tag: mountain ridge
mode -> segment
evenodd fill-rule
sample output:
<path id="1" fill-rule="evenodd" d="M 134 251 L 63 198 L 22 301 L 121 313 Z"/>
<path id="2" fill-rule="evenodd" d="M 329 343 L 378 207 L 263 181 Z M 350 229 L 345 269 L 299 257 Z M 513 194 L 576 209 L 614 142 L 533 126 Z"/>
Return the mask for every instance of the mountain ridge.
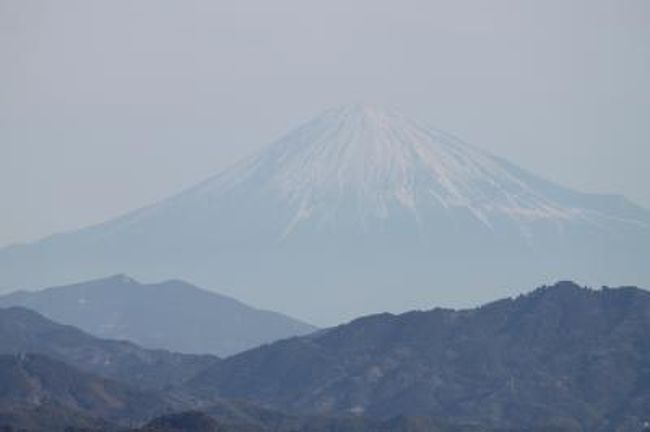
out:
<path id="1" fill-rule="evenodd" d="M 275 312 L 253 308 L 233 298 L 205 290 L 180 280 L 169 280 L 153 284 L 143 284 L 125 275 L 115 275 L 110 277 L 61 286 L 51 287 L 38 291 L 20 291 L 0 296 L 0 306 L 23 306 L 34 310 L 57 322 L 73 325 L 100 338 L 128 340 L 150 349 L 165 349 L 178 352 L 227 356 L 271 341 L 315 331 L 315 327 Z"/>
<path id="2" fill-rule="evenodd" d="M 362 318 L 314 335 L 286 340 L 237 355 L 201 372 L 186 384 L 188 391 L 248 400 L 279 409 L 306 414 L 330 414 L 361 413 L 369 417 L 388 418 L 397 415 L 434 417 L 447 420 L 454 424 L 472 422 L 486 427 L 522 429 L 540 427 L 548 422 L 569 425 L 568 430 L 610 431 L 625 425 L 643 425 L 650 405 L 650 344 L 646 336 L 650 330 L 650 292 L 632 287 L 589 290 L 570 282 L 561 282 L 517 297 L 492 302 L 478 308 L 463 310 L 435 309 L 428 311 L 413 311 L 398 315 L 380 314 Z"/>
<path id="3" fill-rule="evenodd" d="M 125 342 L 97 340 L 70 326 L 58 325 L 25 308 L 0 309 L 0 374 L 6 387 L 0 386 L 0 428 L 7 426 L 37 431 L 65 430 L 75 426 L 87 431 L 121 430 L 118 425 L 141 424 L 137 431 L 181 431 L 196 426 L 208 431 L 300 431 L 304 432 L 349 431 L 477 431 L 638 432 L 647 429 L 650 400 L 650 291 L 634 287 L 588 289 L 568 280 L 541 287 L 524 295 L 492 301 L 476 308 L 459 310 L 441 308 L 397 314 L 383 313 L 358 318 L 346 324 L 259 347 L 222 360 L 212 358 L 191 371 L 181 361 L 171 363 L 183 373 L 163 383 L 167 353 L 147 351 Z M 152 380 L 141 380 L 142 372 L 148 372 Z M 180 356 L 187 360 L 198 356 Z M 110 368 L 120 363 L 126 367 Z"/>

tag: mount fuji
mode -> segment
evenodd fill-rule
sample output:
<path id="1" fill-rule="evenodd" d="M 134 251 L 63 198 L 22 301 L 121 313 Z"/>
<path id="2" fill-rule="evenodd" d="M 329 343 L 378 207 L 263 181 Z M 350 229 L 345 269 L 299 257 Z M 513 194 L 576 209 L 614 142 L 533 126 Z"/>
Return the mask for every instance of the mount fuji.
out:
<path id="1" fill-rule="evenodd" d="M 589 284 L 627 284 L 650 285 L 650 212 L 620 196 L 585 194 L 556 185 L 458 139 L 394 112 L 363 105 L 330 109 L 249 158 L 190 189 L 161 202 L 98 225 L 0 251 L 0 290 L 27 289 L 123 273 L 145 280 L 180 278 L 220 291 L 262 308 L 277 310 L 319 324 L 329 324 L 361 314 L 387 310 L 394 312 L 437 305 L 464 307 L 516 292 L 514 287 L 541 284 L 556 279 L 573 279 Z"/>

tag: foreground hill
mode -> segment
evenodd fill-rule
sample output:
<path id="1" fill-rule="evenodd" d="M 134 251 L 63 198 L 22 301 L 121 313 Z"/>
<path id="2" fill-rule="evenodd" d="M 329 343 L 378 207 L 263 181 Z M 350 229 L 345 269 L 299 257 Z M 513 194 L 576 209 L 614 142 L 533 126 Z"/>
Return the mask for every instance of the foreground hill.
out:
<path id="1" fill-rule="evenodd" d="M 650 212 L 619 196 L 587 194 L 556 185 L 451 136 L 392 111 L 357 105 L 327 111 L 242 162 L 171 198 L 96 226 L 0 250 L 0 292 L 70 283 L 122 272 L 144 280 L 180 278 L 218 289 L 248 303 L 300 317 L 319 325 L 336 323 L 376 311 L 399 311 L 427 307 L 434 298 L 438 305 L 468 305 L 501 297 L 546 280 L 569 277 L 595 284 L 631 283 L 650 284 Z"/>
<path id="2" fill-rule="evenodd" d="M 126 382 L 135 387 L 151 389 L 161 389 L 184 381 L 209 365 L 219 361 L 216 357 L 179 354 L 161 350 L 148 350 L 128 342 L 99 339 L 70 326 L 58 324 L 30 310 L 18 307 L 0 309 L 0 354 L 13 354 L 32 353 L 41 354 L 66 363 L 81 370 L 104 377 Z"/>
<path id="3" fill-rule="evenodd" d="M 158 417 L 143 427 L 132 432 L 299 432 L 504 432 L 474 425 L 449 425 L 426 418 L 412 418 L 400 417 L 383 421 L 370 419 L 357 416 L 339 417 L 300 417 L 277 414 L 261 415 L 245 421 L 236 422 L 200 412 L 185 412 Z M 532 429 L 526 432 L 539 432 Z M 546 430 L 545 432 L 562 432 Z"/>
<path id="4" fill-rule="evenodd" d="M 433 417 L 494 427 L 513 428 L 549 426 L 588 431 L 638 430 L 650 415 L 650 293 L 636 288 L 589 290 L 567 282 L 537 290 L 525 296 L 495 302 L 476 309 L 459 311 L 439 309 L 398 315 L 384 314 L 368 317 L 313 335 L 282 341 L 237 355 L 207 369 L 189 382 L 187 390 L 198 394 L 243 399 L 296 413 L 325 414 L 357 413 L 377 418 L 387 418 L 400 415 Z"/>
<path id="5" fill-rule="evenodd" d="M 192 402 L 164 392 L 141 391 L 124 384 L 82 372 L 63 363 L 41 355 L 23 354 L 15 356 L 0 355 L 0 431 L 51 432 L 127 432 L 129 425 L 146 423 L 133 432 L 362 432 L 446 432 L 459 431 L 472 432 L 487 431 L 483 428 L 450 426 L 430 419 L 401 417 L 384 421 L 354 416 L 304 416 L 290 415 L 256 406 L 248 403 L 217 400 L 207 404 L 195 401 L 195 409 L 199 407 L 205 411 L 182 411 L 191 407 Z"/>
<path id="6" fill-rule="evenodd" d="M 184 282 L 174 280 L 156 284 L 142 284 L 126 276 L 118 275 L 112 277 L 71 285 L 50 288 L 34 292 L 21 291 L 0 297 L 0 306 L 23 306 L 36 311 L 55 321 L 77 327 L 98 337 L 129 340 L 147 348 L 157 348 L 186 353 L 207 353 L 226 356 L 270 342 L 292 336 L 307 334 L 314 331 L 314 327 L 280 314 L 252 308 L 231 298 L 203 290 Z"/>
<path id="7" fill-rule="evenodd" d="M 125 425 L 143 421 L 151 417 L 173 409 L 173 405 L 155 393 L 135 390 L 123 384 L 81 372 L 61 362 L 39 355 L 25 354 L 17 356 L 0 355 L 0 426 L 12 426 L 18 429 L 52 431 L 63 430 L 67 427 L 108 427 L 111 421 Z"/>

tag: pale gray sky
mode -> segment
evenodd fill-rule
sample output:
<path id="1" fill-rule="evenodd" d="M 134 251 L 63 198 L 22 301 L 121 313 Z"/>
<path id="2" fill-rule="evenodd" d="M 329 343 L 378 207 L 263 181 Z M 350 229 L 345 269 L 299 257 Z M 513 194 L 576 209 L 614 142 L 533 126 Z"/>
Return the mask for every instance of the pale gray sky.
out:
<path id="1" fill-rule="evenodd" d="M 650 208 L 650 0 L 446 0 L 327 0 L 209 0 L 86 0 L 70 1 L 0 0 L 0 245 L 28 240 L 94 223 L 160 199 L 201 180 L 275 138 L 325 108 L 358 100 L 392 106 L 557 182 L 583 191 L 620 193 Z"/>

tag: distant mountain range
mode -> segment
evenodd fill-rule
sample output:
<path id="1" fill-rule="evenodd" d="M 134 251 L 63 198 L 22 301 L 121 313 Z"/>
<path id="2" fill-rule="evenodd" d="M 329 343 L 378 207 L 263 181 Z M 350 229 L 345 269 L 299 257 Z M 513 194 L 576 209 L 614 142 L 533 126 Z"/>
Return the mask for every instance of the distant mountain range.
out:
<path id="1" fill-rule="evenodd" d="M 630 287 L 594 291 L 564 282 L 512 299 L 506 299 L 468 310 L 435 309 L 431 311 L 373 315 L 305 336 L 279 341 L 222 360 L 209 356 L 182 355 L 144 349 L 132 344 L 99 339 L 21 308 L 0 309 L 0 430 L 23 430 L 35 432 L 81 431 L 162 432 L 462 432 L 648 432 L 650 425 L 650 292 Z"/>
<path id="2" fill-rule="evenodd" d="M 293 336 L 304 335 L 317 329 L 313 326 L 277 313 L 255 309 L 228 297 L 200 289 L 182 281 L 173 280 L 155 284 L 142 284 L 122 274 L 112 277 L 32 292 L 22 291 L 0 296 L 0 307 L 23 306 L 36 311 L 57 322 L 73 325 L 98 337 L 129 340 L 147 348 L 158 348 L 187 353 L 208 353 L 220 356 L 228 356 L 267 343 Z"/>
<path id="3" fill-rule="evenodd" d="M 594 285 L 622 283 L 650 285 L 650 212 L 618 196 L 586 194 L 555 185 L 453 137 L 391 111 L 356 104 L 327 111 L 241 163 L 172 198 L 96 226 L 57 235 L 32 244 L 11 247 L 0 250 L 0 290 L 33 289 L 125 272 L 143 281 L 181 278 L 223 292 L 256 306 L 287 313 L 322 326 L 381 310 L 397 311 L 443 305 L 464 307 L 516 292 L 522 286 L 538 285 L 548 280 L 570 278 Z"/>

